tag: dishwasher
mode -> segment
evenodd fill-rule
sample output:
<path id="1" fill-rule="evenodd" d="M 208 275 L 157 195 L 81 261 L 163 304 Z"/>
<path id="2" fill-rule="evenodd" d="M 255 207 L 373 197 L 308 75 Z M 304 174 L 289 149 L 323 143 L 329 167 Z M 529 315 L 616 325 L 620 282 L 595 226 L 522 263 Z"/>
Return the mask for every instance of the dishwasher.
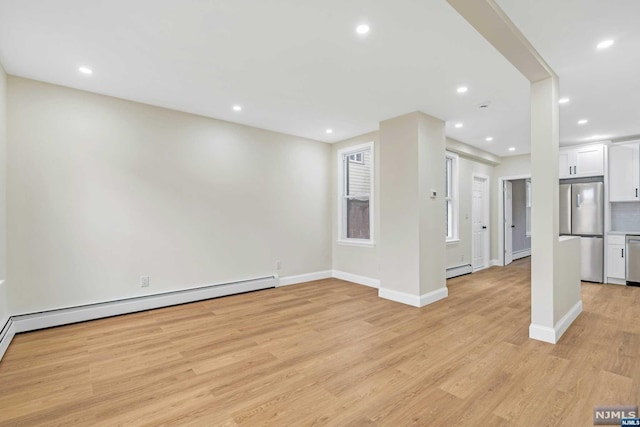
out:
<path id="1" fill-rule="evenodd" d="M 640 235 L 626 235 L 626 284 L 632 286 L 640 286 Z"/>

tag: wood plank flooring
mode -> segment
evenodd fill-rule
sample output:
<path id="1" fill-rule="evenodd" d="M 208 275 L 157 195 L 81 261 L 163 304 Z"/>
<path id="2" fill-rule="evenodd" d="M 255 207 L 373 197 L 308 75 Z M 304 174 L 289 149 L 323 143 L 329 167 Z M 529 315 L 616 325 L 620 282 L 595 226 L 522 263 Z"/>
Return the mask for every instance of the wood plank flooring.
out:
<path id="1" fill-rule="evenodd" d="M 527 339 L 530 319 L 529 259 L 520 260 L 507 268 L 496 267 L 448 281 L 449 298 L 420 309 L 378 298 L 376 289 L 330 279 L 16 335 L 0 366 L 0 426 L 113 426 L 117 425 L 234 426 L 561 426 L 592 425 L 593 405 L 640 404 L 640 288 L 606 285 L 582 284 L 584 311 L 556 346 Z"/>

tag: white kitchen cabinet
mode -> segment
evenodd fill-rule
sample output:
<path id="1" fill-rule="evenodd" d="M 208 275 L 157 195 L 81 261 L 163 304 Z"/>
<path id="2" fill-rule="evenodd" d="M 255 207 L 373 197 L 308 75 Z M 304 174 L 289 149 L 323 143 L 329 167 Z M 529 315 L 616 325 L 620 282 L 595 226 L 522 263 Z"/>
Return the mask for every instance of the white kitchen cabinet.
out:
<path id="1" fill-rule="evenodd" d="M 624 256 L 625 246 L 616 244 L 608 244 L 608 264 L 607 275 L 608 277 L 623 280 L 625 279 L 625 260 Z"/>
<path id="2" fill-rule="evenodd" d="M 604 175 L 604 144 L 594 144 L 592 145 L 561 149 L 559 153 L 559 172 L 560 178 L 576 178 L 583 177 L 600 176 Z"/>
<path id="3" fill-rule="evenodd" d="M 613 234 L 608 234 L 607 251 L 607 272 L 606 274 L 607 278 L 623 281 L 625 280 L 626 265 L 625 262 L 625 235 Z"/>
<path id="4" fill-rule="evenodd" d="M 609 146 L 609 201 L 613 202 L 636 201 L 640 200 L 639 194 L 640 186 L 640 143 L 634 143 L 634 144 L 616 145 Z"/>

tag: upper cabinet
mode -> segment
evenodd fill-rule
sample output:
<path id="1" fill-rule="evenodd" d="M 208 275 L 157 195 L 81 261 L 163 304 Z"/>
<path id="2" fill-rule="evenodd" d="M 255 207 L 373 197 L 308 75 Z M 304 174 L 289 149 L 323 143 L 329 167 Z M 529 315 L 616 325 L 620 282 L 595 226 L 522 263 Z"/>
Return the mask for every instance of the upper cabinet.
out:
<path id="1" fill-rule="evenodd" d="M 596 176 L 600 176 L 604 175 L 604 144 L 595 144 L 592 145 L 561 149 L 559 153 L 559 174 L 560 178 L 574 178 Z"/>
<path id="2" fill-rule="evenodd" d="M 634 144 L 616 145 L 609 146 L 609 200 L 613 202 L 636 201 L 640 200 L 639 194 L 640 182 L 640 143 L 632 143 Z"/>

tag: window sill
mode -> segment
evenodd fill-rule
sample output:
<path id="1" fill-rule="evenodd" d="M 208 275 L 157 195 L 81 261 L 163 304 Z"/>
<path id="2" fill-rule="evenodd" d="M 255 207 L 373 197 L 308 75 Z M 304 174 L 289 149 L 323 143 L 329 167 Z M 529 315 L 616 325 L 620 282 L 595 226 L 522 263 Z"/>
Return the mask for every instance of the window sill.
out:
<path id="1" fill-rule="evenodd" d="M 456 244 L 460 242 L 460 239 L 458 238 L 454 238 L 456 239 L 447 239 L 446 242 L 447 245 L 454 244 Z"/>
<path id="2" fill-rule="evenodd" d="M 340 239 L 342 240 L 337 240 L 336 244 L 343 246 L 347 246 L 366 247 L 374 247 L 376 242 L 372 241 L 360 240 L 346 240 Z"/>

